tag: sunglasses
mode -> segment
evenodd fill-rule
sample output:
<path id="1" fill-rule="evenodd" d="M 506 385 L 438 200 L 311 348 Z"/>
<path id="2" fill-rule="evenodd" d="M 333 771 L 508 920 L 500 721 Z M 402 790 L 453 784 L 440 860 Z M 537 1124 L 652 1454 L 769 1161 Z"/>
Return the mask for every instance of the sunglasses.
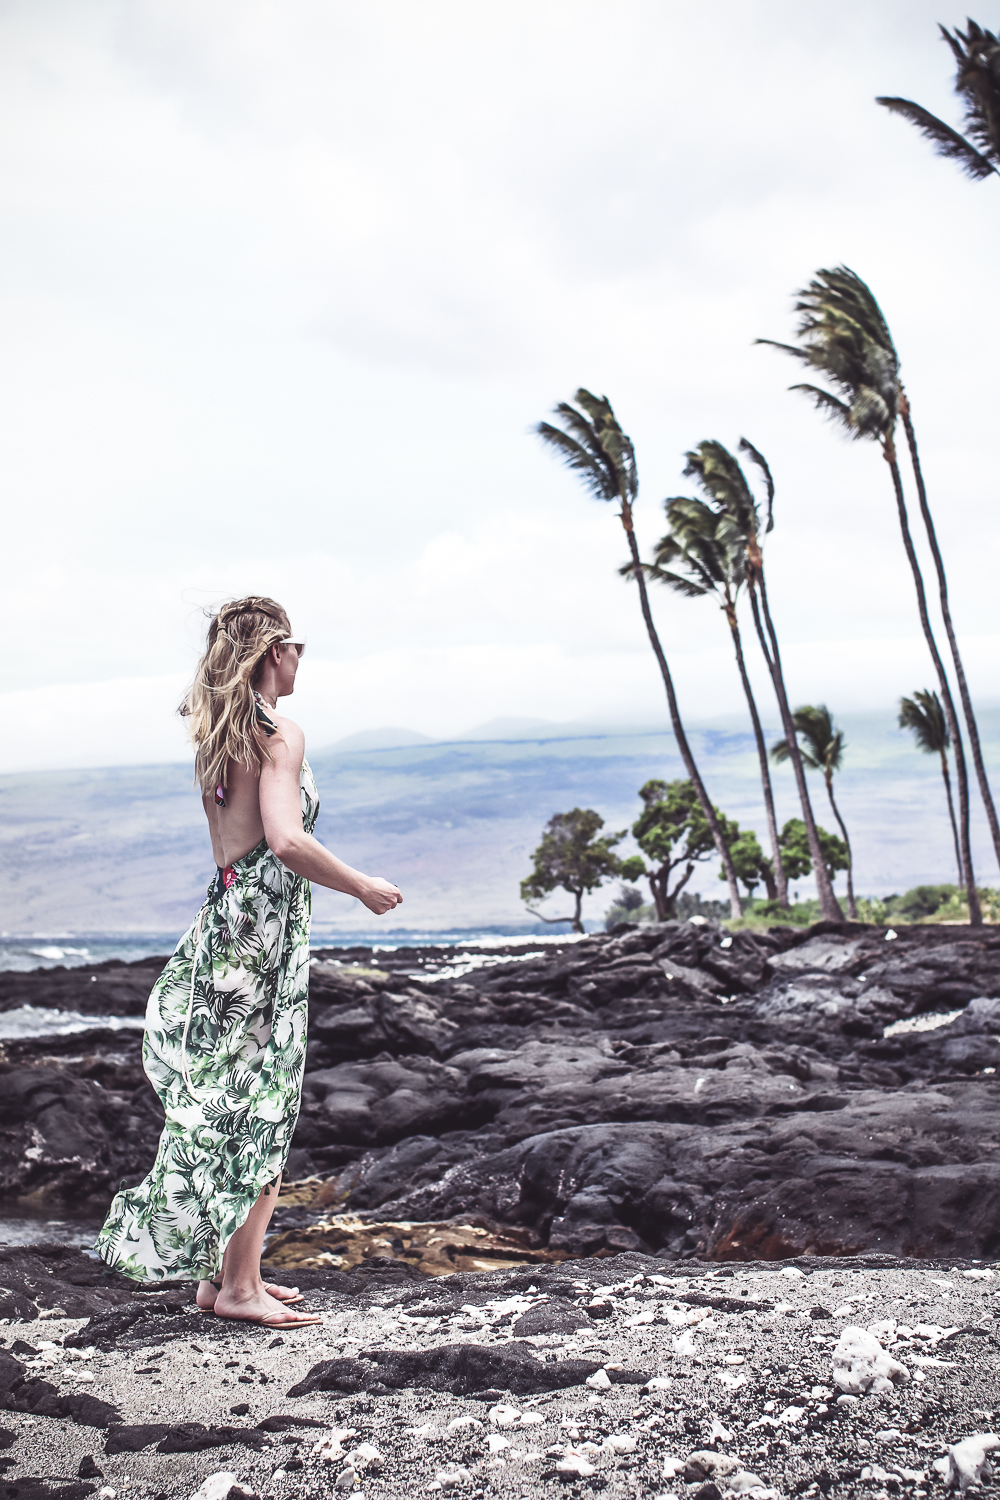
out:
<path id="1" fill-rule="evenodd" d="M 306 648 L 306 641 L 287 638 L 274 644 L 282 646 L 294 646 L 300 659 L 303 656 Z"/>

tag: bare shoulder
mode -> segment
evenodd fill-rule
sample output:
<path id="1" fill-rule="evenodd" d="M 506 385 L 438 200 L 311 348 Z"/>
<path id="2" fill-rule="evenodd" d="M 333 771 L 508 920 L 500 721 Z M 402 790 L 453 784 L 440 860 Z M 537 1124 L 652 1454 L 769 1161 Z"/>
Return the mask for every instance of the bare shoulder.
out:
<path id="1" fill-rule="evenodd" d="M 292 719 L 274 714 L 273 721 L 279 733 L 268 741 L 268 745 L 272 758 L 280 752 L 301 767 L 305 752 L 305 740 L 303 731 Z"/>

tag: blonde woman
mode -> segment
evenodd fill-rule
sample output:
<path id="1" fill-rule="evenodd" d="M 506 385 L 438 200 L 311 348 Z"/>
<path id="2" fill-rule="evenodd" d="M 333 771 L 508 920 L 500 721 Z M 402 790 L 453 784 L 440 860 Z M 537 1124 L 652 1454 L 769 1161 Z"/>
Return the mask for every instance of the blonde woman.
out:
<path id="1" fill-rule="evenodd" d="M 210 621 L 206 648 L 181 711 L 188 721 L 217 870 L 204 905 L 157 981 L 147 1006 L 143 1066 L 165 1109 L 166 1121 L 153 1169 L 141 1185 L 117 1194 L 96 1245 L 103 1260 L 126 1275 L 142 1280 L 198 1279 L 197 1305 L 223 1317 L 289 1329 L 318 1321 L 286 1306 L 302 1300 L 296 1290 L 262 1282 L 260 1255 L 298 1115 L 306 1051 L 311 881 L 357 897 L 372 913 L 385 914 L 403 901 L 397 886 L 355 871 L 332 855 L 312 835 L 320 805 L 299 726 L 277 713 L 277 700 L 291 694 L 305 643 L 295 639 L 286 611 L 270 598 L 250 597 L 224 605 Z"/>

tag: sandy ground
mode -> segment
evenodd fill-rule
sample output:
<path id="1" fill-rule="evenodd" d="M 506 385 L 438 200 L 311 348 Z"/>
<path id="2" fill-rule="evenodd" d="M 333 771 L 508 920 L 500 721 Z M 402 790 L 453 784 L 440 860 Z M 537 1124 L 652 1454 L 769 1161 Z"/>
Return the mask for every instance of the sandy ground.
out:
<path id="1" fill-rule="evenodd" d="M 431 1281 L 350 1298 L 325 1290 L 307 1297 L 323 1324 L 283 1335 L 194 1312 L 145 1319 L 111 1348 L 68 1348 L 62 1342 L 86 1326 L 83 1319 L 48 1318 L 0 1327 L 8 1353 L 19 1338 L 39 1352 L 14 1351 L 61 1390 L 84 1390 L 118 1406 L 125 1424 L 194 1422 L 250 1428 L 279 1414 L 323 1424 L 253 1435 L 260 1451 L 236 1442 L 194 1453 L 104 1453 L 115 1432 L 14 1412 L 0 1412 L 0 1426 L 18 1436 L 0 1457 L 13 1462 L 4 1479 L 10 1500 L 33 1491 L 23 1480 L 75 1481 L 88 1454 L 101 1472 L 90 1480 L 96 1497 L 190 1497 L 208 1477 L 225 1471 L 258 1496 L 348 1495 L 370 1499 L 448 1489 L 469 1497 L 604 1493 L 607 1497 L 679 1495 L 711 1500 L 730 1486 L 785 1496 L 944 1493 L 944 1480 L 933 1466 L 950 1445 L 1000 1423 L 999 1267 L 945 1264 L 874 1269 L 816 1259 L 783 1266 L 675 1267 L 632 1254 L 609 1260 Z M 502 1393 L 477 1399 L 413 1388 L 386 1393 L 286 1395 L 318 1362 L 372 1348 L 426 1348 L 465 1341 L 493 1347 L 518 1336 L 512 1324 L 531 1307 L 566 1307 L 570 1282 L 582 1306 L 602 1302 L 581 1332 L 538 1334 L 527 1339 L 539 1359 L 590 1358 L 609 1368 L 611 1382 L 628 1370 L 657 1380 L 654 1386 L 598 1382 L 516 1399 Z M 832 1351 L 845 1327 L 873 1328 L 910 1375 L 887 1393 L 842 1401 L 832 1378 Z M 315 1450 L 331 1428 L 347 1430 L 331 1457 Z"/>

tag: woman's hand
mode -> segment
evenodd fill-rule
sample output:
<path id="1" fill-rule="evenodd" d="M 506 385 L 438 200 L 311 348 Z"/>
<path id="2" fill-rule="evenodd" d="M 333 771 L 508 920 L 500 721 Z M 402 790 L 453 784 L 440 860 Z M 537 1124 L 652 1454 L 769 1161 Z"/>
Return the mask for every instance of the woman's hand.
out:
<path id="1" fill-rule="evenodd" d="M 396 886 L 379 877 L 364 877 L 366 888 L 358 894 L 363 904 L 376 915 L 384 914 L 403 902 L 402 895 Z"/>

